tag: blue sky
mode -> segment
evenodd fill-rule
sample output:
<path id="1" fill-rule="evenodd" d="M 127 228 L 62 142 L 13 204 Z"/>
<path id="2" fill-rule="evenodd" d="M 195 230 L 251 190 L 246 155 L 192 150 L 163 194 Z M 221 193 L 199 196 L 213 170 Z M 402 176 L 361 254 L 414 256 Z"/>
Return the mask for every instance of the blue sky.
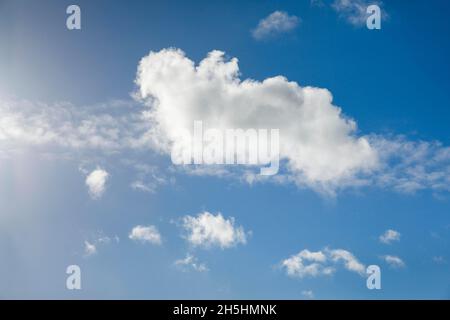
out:
<path id="1" fill-rule="evenodd" d="M 448 299 L 450 295 L 450 202 L 449 108 L 450 102 L 449 61 L 450 4 L 446 1 L 384 1 L 381 30 L 368 30 L 364 24 L 351 24 L 351 14 L 329 1 L 313 4 L 308 1 L 152 1 L 76 1 L 81 9 L 82 29 L 69 31 L 66 26 L 68 1 L 2 1 L 0 5 L 0 298 L 130 298 L 147 299 L 204 298 L 327 299 Z M 198 104 L 211 100 L 212 87 L 197 94 L 191 80 L 171 91 L 171 82 L 179 84 L 189 69 L 174 72 L 170 80 L 154 78 L 153 67 L 167 60 L 169 47 L 182 50 L 185 58 L 198 65 L 213 49 L 225 52 L 225 63 L 235 56 L 239 61 L 239 78 L 259 81 L 280 75 L 298 84 L 300 93 L 307 86 L 326 88 L 333 96 L 332 105 L 326 104 L 324 113 L 342 109 L 342 114 L 333 119 L 339 126 L 351 117 L 358 128 L 342 135 L 366 139 L 380 163 L 370 166 L 371 156 L 358 160 L 359 153 L 340 155 L 339 140 L 312 146 L 324 154 L 325 167 L 309 163 L 292 170 L 284 166 L 279 174 L 290 181 L 277 182 L 275 176 L 254 185 L 242 180 L 244 172 L 233 168 L 225 177 L 215 172 L 207 175 L 173 167 L 168 153 L 154 148 L 147 140 L 144 147 L 133 147 L 125 137 L 138 135 L 162 123 L 141 123 L 135 118 L 152 108 L 142 83 L 136 82 L 138 63 L 152 51 L 159 54 L 141 75 L 153 93 L 179 95 L 188 111 L 198 111 Z M 338 249 L 346 250 L 360 266 L 379 265 L 382 271 L 382 290 L 367 290 L 366 276 L 346 266 L 343 258 L 333 260 Z M 259 23 L 278 10 L 296 22 L 259 40 L 252 35 Z M 65 289 L 67 265 L 78 264 L 82 271 L 82 291 Z M 195 245 L 188 222 L 213 224 L 217 229 Z M 280 131 L 303 121 L 288 109 L 281 109 Z M 161 241 L 142 236 L 131 237 L 135 226 L 154 227 Z M 352 166 L 351 174 L 344 176 L 331 171 L 332 179 L 324 178 L 323 168 L 342 168 L 333 164 Z M 267 97 L 280 102 L 280 108 L 292 100 L 276 89 Z M 325 255 L 326 263 L 301 257 L 302 250 Z M 264 101 L 241 88 L 249 102 L 264 110 Z M 93 178 L 97 189 L 86 181 L 94 171 L 107 173 L 107 178 Z M 383 244 L 379 236 L 392 229 L 398 236 Z M 175 108 L 165 132 L 173 121 L 189 116 Z M 218 112 L 214 103 L 204 104 L 201 110 Z M 317 274 L 301 269 L 316 262 Z M 387 256 L 401 259 L 402 264 L 389 263 Z M 311 126 L 312 133 L 320 135 L 324 128 Z M 224 227 L 233 229 L 230 237 L 222 236 Z M 287 151 L 287 160 L 296 163 L 296 157 Z M 291 275 L 284 261 L 294 262 Z M 367 5 L 371 1 L 355 0 L 352 4 Z M 324 267 L 334 268 L 331 275 L 324 274 Z M 255 111 L 252 116 L 264 118 L 264 112 Z M 357 148 L 352 137 L 349 144 Z"/>

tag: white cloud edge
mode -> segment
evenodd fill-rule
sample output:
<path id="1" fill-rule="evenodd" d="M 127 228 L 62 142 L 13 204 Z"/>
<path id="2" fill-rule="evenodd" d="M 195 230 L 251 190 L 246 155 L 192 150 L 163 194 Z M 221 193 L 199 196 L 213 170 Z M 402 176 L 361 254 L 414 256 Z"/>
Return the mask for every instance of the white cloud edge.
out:
<path id="1" fill-rule="evenodd" d="M 198 261 L 198 258 L 193 255 L 194 254 L 187 253 L 185 257 L 181 259 L 175 260 L 174 265 L 184 271 L 193 270 L 199 272 L 205 272 L 209 271 L 209 270 L 208 266 L 204 263 Z"/>
<path id="2" fill-rule="evenodd" d="M 142 244 L 149 243 L 155 245 L 161 245 L 162 243 L 162 238 L 160 233 L 156 226 L 152 225 L 135 225 L 137 226 L 133 227 L 128 236 L 130 240 L 135 240 L 133 241 L 144 243 Z"/>
<path id="3" fill-rule="evenodd" d="M 249 233 L 245 231 L 243 227 L 236 225 L 234 217 L 225 218 L 220 212 L 214 214 L 207 211 L 203 211 L 195 216 L 187 215 L 183 217 L 181 225 L 184 230 L 184 238 L 191 246 L 203 248 L 207 249 L 217 247 L 224 249 L 231 248 L 241 244 L 247 244 L 247 237 Z"/>
<path id="4" fill-rule="evenodd" d="M 252 30 L 252 36 L 257 40 L 261 40 L 277 36 L 281 34 L 289 32 L 293 30 L 298 26 L 300 22 L 300 18 L 294 15 L 289 15 L 287 12 L 278 10 L 273 12 L 266 17 L 260 20 L 256 28 Z"/>
<path id="5" fill-rule="evenodd" d="M 12 152 L 25 148 L 46 148 L 46 154 L 62 149 L 70 151 L 96 150 L 106 154 L 121 152 L 128 150 L 151 149 L 157 152 L 161 152 L 155 140 L 149 121 L 148 109 L 131 108 L 126 101 L 112 102 L 90 108 L 78 108 L 66 102 L 52 105 L 21 100 L 1 100 L 0 105 L 0 150 L 3 157 L 8 157 Z M 343 179 L 332 183 L 322 182 L 316 183 L 299 178 L 294 174 L 284 171 L 271 179 L 262 179 L 247 169 L 235 172 L 236 168 L 223 167 L 217 171 L 203 169 L 197 174 L 214 174 L 220 177 L 236 179 L 249 183 L 268 181 L 284 184 L 292 183 L 301 188 L 308 187 L 322 194 L 333 196 L 338 192 L 347 188 L 357 188 L 373 186 L 411 194 L 423 190 L 430 190 L 434 193 L 448 193 L 450 189 L 450 149 L 438 142 L 416 141 L 408 141 L 405 137 L 399 136 L 389 137 L 370 134 L 367 138 L 370 145 L 380 157 L 378 169 L 360 176 L 352 174 L 349 179 Z M 132 183 L 137 189 L 152 191 L 152 184 L 137 177 Z M 180 173 L 182 168 L 176 168 L 175 173 Z M 88 112 L 96 112 L 93 116 Z"/>
<path id="6" fill-rule="evenodd" d="M 92 199 L 97 200 L 102 197 L 106 190 L 106 184 L 110 177 L 110 175 L 107 171 L 100 167 L 98 167 L 86 176 L 85 183 L 88 188 L 88 192 Z"/>
<path id="7" fill-rule="evenodd" d="M 359 274 L 361 276 L 365 276 L 365 265 L 360 262 L 350 251 L 342 249 L 336 249 L 324 248 L 323 250 L 315 251 L 309 251 L 308 249 L 304 249 L 298 253 L 291 256 L 281 261 L 279 267 L 285 271 L 287 276 L 300 279 L 308 277 L 329 276 L 333 275 L 336 271 L 339 265 L 342 264 L 346 270 Z"/>
<path id="8" fill-rule="evenodd" d="M 401 235 L 401 233 L 393 229 L 387 229 L 384 233 L 379 236 L 379 241 L 382 243 L 386 244 L 390 244 L 395 241 L 400 241 Z"/>
<path id="9" fill-rule="evenodd" d="M 384 255 L 381 257 L 389 266 L 390 267 L 396 269 L 398 269 L 406 267 L 406 265 L 404 261 L 399 257 L 394 255 Z"/>

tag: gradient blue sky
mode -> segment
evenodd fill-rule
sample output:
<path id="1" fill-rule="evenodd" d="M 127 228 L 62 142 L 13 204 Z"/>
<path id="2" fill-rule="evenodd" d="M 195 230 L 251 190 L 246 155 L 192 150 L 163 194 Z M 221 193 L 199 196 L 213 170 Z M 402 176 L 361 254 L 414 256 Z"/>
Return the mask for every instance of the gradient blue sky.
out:
<path id="1" fill-rule="evenodd" d="M 312 291 L 316 299 L 345 299 L 450 298 L 450 201 L 448 183 L 442 191 L 427 188 L 407 193 L 377 186 L 346 189 L 331 197 L 289 184 L 266 183 L 250 185 L 234 180 L 169 172 L 170 158 L 150 152 L 109 153 L 91 150 L 68 156 L 61 150 L 18 146 L 19 152 L 2 151 L 0 159 L 0 298 L 163 298 L 304 299 L 306 291 Z M 134 108 L 143 108 L 129 96 L 136 88 L 134 81 L 139 60 L 150 52 L 172 47 L 180 48 L 197 64 L 211 50 L 217 49 L 239 59 L 241 77 L 260 80 L 280 74 L 302 86 L 315 86 L 331 90 L 335 104 L 358 123 L 358 135 L 378 134 L 388 137 L 403 135 L 407 141 L 441 142 L 440 151 L 449 146 L 450 100 L 449 60 L 450 6 L 449 1 L 385 1 L 383 7 L 389 17 L 383 21 L 381 31 L 351 25 L 324 1 L 324 6 L 311 6 L 309 1 L 254 0 L 249 1 L 45 1 L 0 0 L 0 100 L 48 104 L 68 103 L 88 109 L 95 105 L 127 100 Z M 363 265 L 378 264 L 382 269 L 382 290 L 367 290 L 365 278 L 340 266 L 334 275 L 301 278 L 289 277 L 279 263 L 304 249 L 316 251 L 327 248 L 350 250 Z M 248 232 L 247 243 L 230 248 L 193 248 L 183 239 L 179 219 L 187 215 L 193 216 L 205 211 L 231 217 Z M 301 19 L 296 29 L 259 42 L 250 34 L 261 19 L 279 9 Z M 131 160 L 159 167 L 157 173 L 170 182 L 160 185 L 151 193 L 134 190 L 129 186 L 138 172 L 125 163 Z M 92 200 L 87 191 L 84 170 L 93 170 L 99 165 L 110 173 L 106 191 L 100 199 Z M 155 225 L 162 235 L 162 245 L 136 243 L 127 237 L 135 225 Z M 77 3 L 82 9 L 82 31 L 70 31 L 65 28 L 66 6 Z M 65 288 L 66 266 L 76 264 L 82 268 L 82 291 L 70 291 Z M 208 266 L 209 271 L 181 270 L 173 262 L 186 256 L 188 251 Z M 95 242 L 99 234 L 121 238 L 118 243 L 97 246 L 97 254 L 89 256 L 84 255 L 84 241 Z M 389 228 L 401 233 L 400 241 L 384 244 L 378 239 Z M 399 256 L 406 265 L 401 268 L 392 268 L 382 259 L 383 255 Z M 448 160 L 441 171 L 449 174 Z"/>

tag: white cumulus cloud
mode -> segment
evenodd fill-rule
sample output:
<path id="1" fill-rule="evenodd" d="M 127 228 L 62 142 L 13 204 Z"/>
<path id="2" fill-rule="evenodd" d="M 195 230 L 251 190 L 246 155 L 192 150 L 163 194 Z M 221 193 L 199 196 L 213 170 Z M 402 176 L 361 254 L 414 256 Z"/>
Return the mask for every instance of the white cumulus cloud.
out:
<path id="1" fill-rule="evenodd" d="M 322 251 L 312 252 L 306 249 L 289 258 L 282 261 L 281 265 L 286 271 L 287 275 L 294 277 L 302 278 L 308 276 L 314 277 L 320 275 L 330 275 L 334 272 L 334 268 L 325 266 L 325 262 L 327 262 L 327 258 Z"/>
<path id="2" fill-rule="evenodd" d="M 179 49 L 165 49 L 158 52 L 151 52 L 140 61 L 136 79 L 137 88 L 136 101 L 111 101 L 89 106 L 76 106 L 66 102 L 50 104 L 24 100 L 0 99 L 0 159 L 12 157 L 27 149 L 37 156 L 50 157 L 76 158 L 82 161 L 115 155 L 122 160 L 131 159 L 130 164 L 142 162 L 140 150 L 152 149 L 158 155 L 170 155 L 172 145 L 184 141 L 178 134 L 182 128 L 191 131 L 194 120 L 203 120 L 204 129 L 280 129 L 280 170 L 276 176 L 262 177 L 250 166 L 175 166 L 170 168 L 171 173 L 183 173 L 231 178 L 250 183 L 269 181 L 279 184 L 295 184 L 301 188 L 307 187 L 326 195 L 334 196 L 341 189 L 374 186 L 410 194 L 423 190 L 430 190 L 438 196 L 450 191 L 450 148 L 435 141 L 412 141 L 403 136 L 362 135 L 357 130 L 356 122 L 344 114 L 339 106 L 334 105 L 331 93 L 326 89 L 300 85 L 279 75 L 259 81 L 251 79 L 241 79 L 237 58 L 226 59 L 223 52 L 214 50 L 197 65 Z M 157 168 L 150 170 L 137 170 L 137 175 L 129 181 L 132 189 L 154 193 L 158 187 L 173 182 L 162 169 Z"/>
<path id="3" fill-rule="evenodd" d="M 403 260 L 397 256 L 390 255 L 386 255 L 382 257 L 383 259 L 390 267 L 395 268 L 401 268 L 405 267 L 405 264 Z"/>
<path id="4" fill-rule="evenodd" d="M 356 122 L 343 115 L 340 108 L 332 104 L 332 95 L 328 90 L 312 87 L 303 87 L 281 76 L 269 78 L 261 82 L 251 79 L 241 80 L 237 59 L 225 60 L 223 52 L 214 50 L 196 66 L 180 49 L 165 49 L 158 52 L 152 52 L 141 60 L 136 80 L 140 97 L 148 102 L 151 106 L 147 113 L 148 119 L 153 123 L 154 145 L 161 151 L 169 154 L 173 143 L 182 144 L 184 137 L 180 135 L 180 128 L 192 132 L 194 120 L 202 120 L 204 128 L 280 129 L 280 156 L 285 162 L 289 180 L 301 185 L 306 185 L 325 192 L 332 193 L 341 185 L 359 185 L 358 174 L 369 172 L 378 166 L 377 152 L 371 146 L 367 138 L 356 136 Z"/>
<path id="5" fill-rule="evenodd" d="M 400 241 L 401 234 L 397 231 L 392 229 L 387 229 L 383 234 L 379 236 L 379 241 L 385 244 L 389 244 L 394 241 Z"/>
<path id="6" fill-rule="evenodd" d="M 344 264 L 344 266 L 347 270 L 355 272 L 361 274 L 359 275 L 364 275 L 365 273 L 365 266 L 361 263 L 358 260 L 352 253 L 346 250 L 340 249 L 337 249 L 333 250 L 328 250 L 330 257 L 334 262 L 338 262 L 342 261 Z"/>
<path id="7" fill-rule="evenodd" d="M 89 174 L 86 178 L 85 183 L 88 188 L 89 193 L 92 198 L 95 199 L 99 199 L 104 193 L 106 189 L 106 183 L 109 177 L 109 173 L 101 168 L 97 168 Z"/>
<path id="8" fill-rule="evenodd" d="M 156 227 L 152 225 L 147 226 L 137 225 L 131 231 L 128 237 L 132 240 L 139 241 L 143 243 L 149 243 L 157 245 L 161 245 L 162 241 L 160 233 Z"/>
<path id="9" fill-rule="evenodd" d="M 288 32 L 296 28 L 301 20 L 298 17 L 293 15 L 291 16 L 285 12 L 281 11 L 275 11 L 265 18 L 259 21 L 258 25 L 252 32 L 253 37 L 258 40 L 264 39 L 270 37 L 283 33 Z"/>
<path id="10" fill-rule="evenodd" d="M 332 275 L 336 270 L 336 269 L 341 261 L 346 269 L 364 276 L 365 273 L 365 266 L 349 251 L 341 249 L 330 249 L 326 248 L 322 251 L 313 252 L 305 249 L 281 262 L 281 267 L 285 270 L 287 275 L 295 278 L 314 277 L 324 275 Z"/>
<path id="11" fill-rule="evenodd" d="M 243 226 L 235 226 L 235 221 L 233 217 L 225 219 L 220 212 L 215 215 L 205 211 L 206 212 L 201 213 L 196 216 L 185 216 L 183 219 L 183 225 L 182 225 L 186 232 L 185 238 L 191 245 L 206 248 L 217 246 L 223 249 L 235 246 L 238 244 L 245 244 L 247 240 Z"/>

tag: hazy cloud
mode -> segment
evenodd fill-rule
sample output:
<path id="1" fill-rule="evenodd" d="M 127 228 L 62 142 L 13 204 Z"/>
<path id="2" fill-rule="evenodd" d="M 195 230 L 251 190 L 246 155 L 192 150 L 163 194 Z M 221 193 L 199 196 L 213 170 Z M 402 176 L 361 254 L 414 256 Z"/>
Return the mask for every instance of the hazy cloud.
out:
<path id="1" fill-rule="evenodd" d="M 187 254 L 185 258 L 181 259 L 175 261 L 175 265 L 179 267 L 184 271 L 192 270 L 200 272 L 204 272 L 208 271 L 208 267 L 203 263 L 199 263 L 197 258 L 191 254 Z"/>
<path id="2" fill-rule="evenodd" d="M 383 259 L 390 267 L 395 268 L 401 268 L 405 267 L 405 264 L 402 259 L 397 256 L 390 255 L 386 255 L 382 257 Z"/>
<path id="3" fill-rule="evenodd" d="M 285 12 L 281 11 L 275 11 L 265 18 L 259 21 L 258 25 L 252 32 L 253 37 L 258 40 L 269 38 L 284 33 L 291 31 L 297 27 L 300 21 L 298 17 L 293 15 L 291 16 Z"/>
<path id="4" fill-rule="evenodd" d="M 394 241 L 400 241 L 401 234 L 397 231 L 392 229 L 388 229 L 381 235 L 379 237 L 380 242 L 384 243 L 385 244 L 389 244 Z"/>

